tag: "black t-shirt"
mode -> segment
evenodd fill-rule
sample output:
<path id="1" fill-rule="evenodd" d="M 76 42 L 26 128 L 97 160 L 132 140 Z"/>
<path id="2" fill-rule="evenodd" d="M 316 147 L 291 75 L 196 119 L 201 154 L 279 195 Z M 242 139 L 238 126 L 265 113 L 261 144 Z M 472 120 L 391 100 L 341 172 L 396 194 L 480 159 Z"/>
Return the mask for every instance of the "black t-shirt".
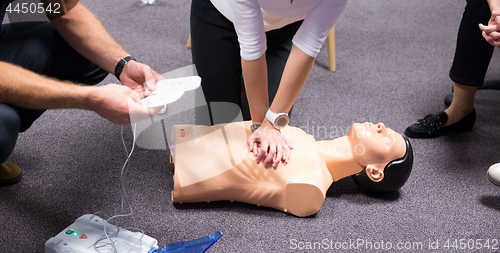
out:
<path id="1" fill-rule="evenodd" d="M 0 0 L 0 26 L 3 21 L 4 17 L 5 16 L 7 7 L 10 3 L 16 1 L 14 0 Z"/>

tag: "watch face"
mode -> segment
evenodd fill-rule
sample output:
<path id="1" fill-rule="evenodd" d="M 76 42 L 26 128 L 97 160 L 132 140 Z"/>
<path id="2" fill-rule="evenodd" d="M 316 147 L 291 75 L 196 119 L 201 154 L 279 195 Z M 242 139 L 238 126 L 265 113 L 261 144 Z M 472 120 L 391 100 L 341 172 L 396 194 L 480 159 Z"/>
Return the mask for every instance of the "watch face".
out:
<path id="1" fill-rule="evenodd" d="M 282 115 L 277 118 L 276 123 L 275 125 L 280 128 L 282 128 L 286 126 L 287 124 L 288 126 L 288 121 L 289 121 L 288 117 L 286 115 Z"/>

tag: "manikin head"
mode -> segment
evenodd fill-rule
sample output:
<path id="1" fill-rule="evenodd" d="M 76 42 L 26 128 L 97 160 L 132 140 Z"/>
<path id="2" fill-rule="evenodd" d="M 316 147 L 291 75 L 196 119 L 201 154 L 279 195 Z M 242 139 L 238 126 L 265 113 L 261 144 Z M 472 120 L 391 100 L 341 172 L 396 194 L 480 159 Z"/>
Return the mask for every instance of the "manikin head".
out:
<path id="1" fill-rule="evenodd" d="M 363 123 L 355 123 L 352 125 L 348 135 L 351 145 L 352 153 L 354 158 L 360 165 L 365 166 L 366 175 L 374 182 L 381 182 L 384 178 L 384 170 L 389 163 L 397 159 L 403 158 L 407 152 L 407 144 L 405 140 L 402 136 L 391 129 L 385 127 L 383 123 L 374 124 L 372 123 L 367 122 Z"/>

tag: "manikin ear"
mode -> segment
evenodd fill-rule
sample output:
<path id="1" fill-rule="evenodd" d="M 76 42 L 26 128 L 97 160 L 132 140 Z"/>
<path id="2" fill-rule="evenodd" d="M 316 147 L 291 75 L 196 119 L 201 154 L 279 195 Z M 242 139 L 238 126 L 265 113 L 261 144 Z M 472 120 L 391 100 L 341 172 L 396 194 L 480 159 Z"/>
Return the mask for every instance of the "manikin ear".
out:
<path id="1" fill-rule="evenodd" d="M 384 171 L 385 165 L 378 164 L 376 165 L 367 165 L 365 170 L 367 175 L 371 180 L 375 182 L 379 182 L 383 180 L 384 176 Z"/>

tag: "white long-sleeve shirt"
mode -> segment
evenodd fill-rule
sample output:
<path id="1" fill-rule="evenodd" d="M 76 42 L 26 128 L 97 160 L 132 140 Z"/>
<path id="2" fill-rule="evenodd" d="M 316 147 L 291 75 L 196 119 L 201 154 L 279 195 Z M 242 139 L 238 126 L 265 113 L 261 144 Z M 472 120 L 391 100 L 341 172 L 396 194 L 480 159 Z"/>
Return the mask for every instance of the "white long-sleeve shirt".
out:
<path id="1" fill-rule="evenodd" d="M 304 21 L 293 38 L 292 43 L 305 53 L 312 57 L 316 57 L 335 22 L 347 5 L 348 0 L 241 0 L 211 0 L 215 7 L 227 18 L 233 23 L 237 34 L 240 45 L 242 58 L 249 61 L 257 59 L 265 53 L 266 49 L 266 39 L 265 32 L 271 30 L 280 28 L 297 21 L 304 19 Z"/>

